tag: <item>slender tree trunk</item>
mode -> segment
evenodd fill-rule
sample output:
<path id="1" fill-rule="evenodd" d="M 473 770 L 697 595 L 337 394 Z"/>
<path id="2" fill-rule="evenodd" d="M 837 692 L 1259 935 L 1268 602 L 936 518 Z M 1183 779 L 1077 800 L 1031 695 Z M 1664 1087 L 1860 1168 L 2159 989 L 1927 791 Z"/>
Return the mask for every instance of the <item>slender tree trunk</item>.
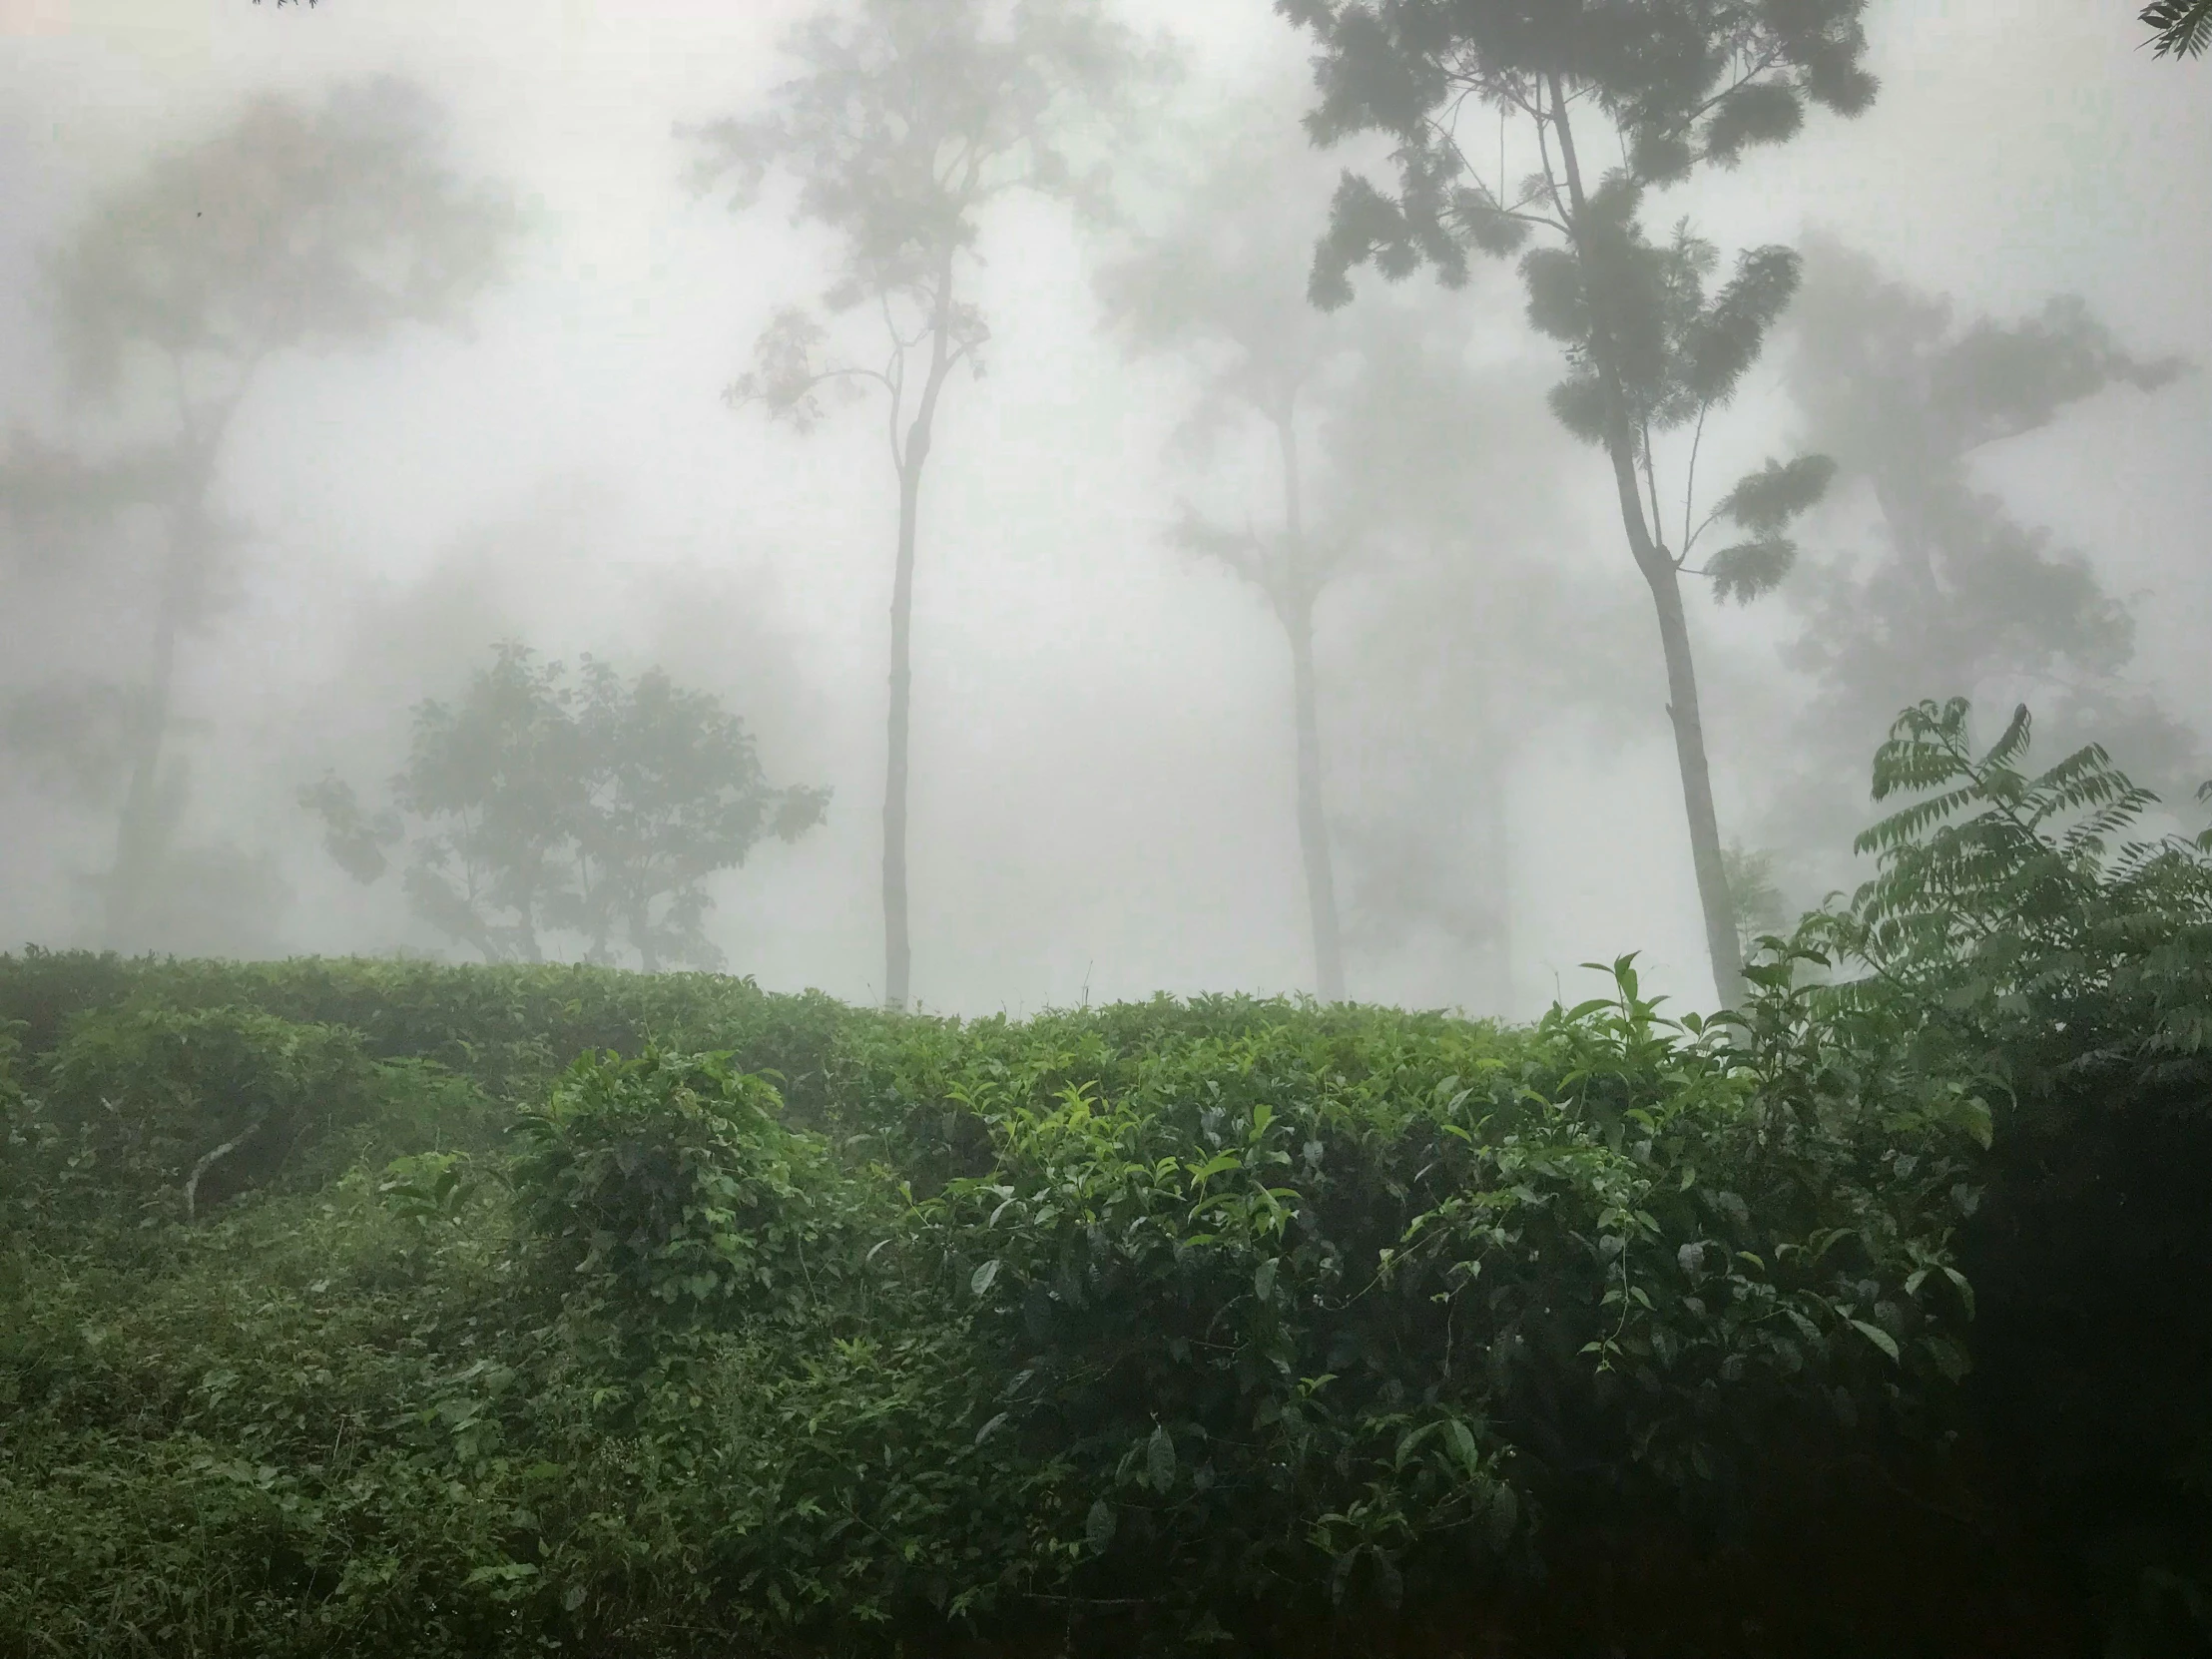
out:
<path id="1" fill-rule="evenodd" d="M 1514 998 L 1513 963 L 1512 859 L 1510 826 L 1505 785 L 1509 750 L 1505 724 L 1500 715 L 1502 700 L 1496 653 L 1485 652 L 1483 707 L 1478 715 L 1483 747 L 1481 779 L 1486 860 L 1492 894 L 1490 937 L 1492 964 L 1492 1009 L 1498 1018 L 1511 1018 Z"/>
<path id="2" fill-rule="evenodd" d="M 1692 652 L 1676 562 L 1667 549 L 1657 543 L 1646 520 L 1636 474 L 1637 451 L 1603 310 L 1593 305 L 1591 345 L 1605 399 L 1606 443 L 1630 551 L 1654 599 L 1668 683 L 1668 712 L 1674 736 L 1700 901 L 1716 991 L 1723 1006 L 1737 1006 L 1745 990 L 1734 903 L 1726 881 Z M 1588 250 L 1580 242 L 1586 201 L 1561 81 L 1553 74 L 1548 86 L 1570 199 L 1569 222 L 1588 289 L 1596 289 Z"/>
<path id="3" fill-rule="evenodd" d="M 1877 502 L 1893 541 L 1923 599 L 1932 604 L 1942 596 L 1936 576 L 1932 537 L 1924 513 L 1877 473 L 1871 480 Z"/>
<path id="4" fill-rule="evenodd" d="M 1644 566 L 1658 616 L 1669 688 L 1668 711 L 1673 728 L 1699 893 L 1717 993 L 1725 1006 L 1740 1005 L 1746 988 L 1733 896 L 1728 887 L 1713 797 L 1692 652 L 1681 596 L 1678 571 L 1663 551 L 1653 565 Z"/>
<path id="5" fill-rule="evenodd" d="M 160 783 L 172 703 L 179 634 L 204 554 L 204 528 L 198 506 L 174 508 L 169 515 L 169 540 L 145 687 L 133 711 L 129 739 L 130 772 L 118 821 L 116 847 L 105 895 L 105 942 L 112 947 L 127 948 L 147 943 L 141 932 L 170 833 Z"/>
<path id="6" fill-rule="evenodd" d="M 1313 647 L 1314 587 L 1303 536 L 1302 485 L 1293 405 L 1287 401 L 1275 417 L 1283 470 L 1287 554 L 1286 591 L 1277 597 L 1291 647 L 1297 752 L 1297 813 L 1308 894 L 1318 997 L 1325 1003 L 1345 1000 L 1343 952 L 1324 800 L 1323 771 Z"/>
<path id="7" fill-rule="evenodd" d="M 1311 602 L 1297 605 L 1290 626 L 1298 763 L 1298 821 L 1305 865 L 1315 957 L 1317 994 L 1323 1002 L 1343 1001 L 1346 995 L 1340 924 L 1334 889 L 1333 867 L 1323 801 L 1321 748 L 1318 727 Z"/>
<path id="8" fill-rule="evenodd" d="M 921 459 L 911 438 L 900 473 L 898 536 L 891 607 L 886 783 L 882 813 L 883 838 L 881 884 L 885 932 L 886 959 L 884 1001 L 887 1008 L 904 1009 L 909 998 L 911 957 L 908 918 L 906 842 L 909 766 L 911 616 Z"/>
<path id="9" fill-rule="evenodd" d="M 920 486 L 932 442 L 934 415 L 945 381 L 963 349 L 953 339 L 952 248 L 948 245 L 940 258 L 931 331 L 930 359 L 916 411 L 901 448 L 892 450 L 900 485 L 897 547 L 892 597 L 883 835 L 882 880 L 886 958 L 884 1004 L 890 1009 L 903 1009 L 909 1000 L 911 963 L 906 847 L 911 679 L 911 615 Z"/>

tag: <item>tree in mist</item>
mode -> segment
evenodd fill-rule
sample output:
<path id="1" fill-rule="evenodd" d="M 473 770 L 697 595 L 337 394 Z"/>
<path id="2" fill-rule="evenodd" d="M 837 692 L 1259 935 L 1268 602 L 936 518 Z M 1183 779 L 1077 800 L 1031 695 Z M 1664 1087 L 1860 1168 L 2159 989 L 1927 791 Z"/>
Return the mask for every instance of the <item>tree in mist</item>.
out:
<path id="1" fill-rule="evenodd" d="M 405 325 L 460 326 L 470 302 L 498 273 L 513 219 L 496 195 L 458 180 L 441 159 L 442 131 L 432 107 L 404 85 L 381 82 L 338 91 L 314 108 L 280 97 L 261 98 L 215 135 L 165 157 L 100 200 L 48 267 L 53 327 L 87 430 L 75 445 L 19 435 L 0 466 L 0 501 L 44 531 L 34 543 L 82 557 L 152 545 L 152 567 L 142 578 L 152 616 L 144 661 L 124 686 L 95 685 L 54 716 L 112 729 L 117 839 L 104 886 L 107 939 L 117 944 L 141 939 L 170 888 L 198 880 L 176 843 L 187 795 L 185 767 L 168 749 L 178 721 L 173 699 L 181 650 L 218 612 L 249 527 L 222 509 L 220 483 L 230 433 L 263 368 L 286 354 L 370 345 Z"/>
<path id="2" fill-rule="evenodd" d="M 723 958 L 704 932 L 713 875 L 742 865 L 758 843 L 771 834 L 788 841 L 824 821 L 827 790 L 770 786 L 745 723 L 710 694 L 680 688 L 657 669 L 626 683 L 608 665 L 586 659 L 574 685 L 563 667 L 509 643 L 455 704 L 429 700 L 415 708 L 409 759 L 391 784 L 396 810 L 369 811 L 349 784 L 332 774 L 301 792 L 300 803 L 323 822 L 325 849 L 355 879 L 372 884 L 389 868 L 389 849 L 413 832 L 402 888 L 415 915 L 488 960 L 542 960 L 541 929 L 581 935 L 589 961 L 612 961 L 618 932 L 649 973 L 673 962 L 718 967 Z"/>
<path id="3" fill-rule="evenodd" d="M 1007 10 L 974 0 L 864 0 L 852 11 L 824 12 L 796 31 L 789 45 L 803 72 L 775 90 L 765 114 L 703 128 L 695 179 L 704 187 L 735 177 L 735 208 L 749 209 L 772 170 L 796 185 L 796 219 L 825 226 L 839 239 L 838 273 L 820 302 L 830 318 L 865 313 L 882 329 L 878 345 L 841 355 L 822 317 L 804 306 L 781 309 L 757 340 L 753 367 L 729 388 L 732 404 L 755 404 L 804 433 L 824 415 L 827 401 L 876 392 L 884 401 L 885 437 L 899 495 L 891 601 L 882 867 L 886 1005 L 905 1006 L 911 977 L 906 844 L 911 673 L 911 618 L 921 486 L 946 385 L 961 367 L 977 374 L 989 328 L 968 293 L 985 209 L 1007 195 L 1028 191 L 1091 209 L 1102 203 L 1103 174 L 1078 167 L 1070 140 L 1084 122 L 1111 111 L 1145 61 L 1132 35 L 1108 18 L 1097 0 L 1024 0 Z"/>
<path id="4" fill-rule="evenodd" d="M 1564 347 L 1570 368 L 1550 399 L 1566 428 L 1607 453 L 1628 548 L 1654 602 L 1707 944 L 1722 1001 L 1737 1002 L 1744 987 L 1680 578 L 1705 574 L 1720 597 L 1750 598 L 1779 582 L 1796 551 L 1785 530 L 1825 490 L 1829 464 L 1817 455 L 1767 463 L 1697 517 L 1696 459 L 1709 415 L 1729 403 L 1797 284 L 1797 258 L 1784 247 L 1750 250 L 1716 288 L 1717 251 L 1683 227 L 1654 243 L 1639 218 L 1650 191 L 1795 135 L 1811 102 L 1850 116 L 1870 103 L 1876 84 L 1864 68 L 1863 0 L 1813 0 L 1786 8 L 1740 0 L 1675 0 L 1621 11 L 1491 0 L 1447 5 L 1438 0 L 1278 0 L 1278 10 L 1317 37 L 1319 103 L 1306 125 L 1324 145 L 1375 130 L 1395 141 L 1396 191 L 1347 173 L 1314 264 L 1309 291 L 1325 307 L 1349 301 L 1351 270 L 1371 262 L 1392 279 L 1428 265 L 1451 286 L 1466 281 L 1470 253 L 1508 256 L 1541 232 L 1553 240 L 1522 258 L 1531 324 Z M 1661 489 L 1658 438 L 1683 432 L 1680 488 Z M 1496 168 L 1487 172 L 1472 109 L 1500 113 Z M 1506 179 L 1504 133 L 1517 122 L 1530 170 L 1517 184 Z M 1620 164 L 1599 175 L 1585 149 L 1595 131 L 1618 137 Z M 1692 565 L 1700 540 L 1731 525 L 1740 539 Z"/>
<path id="5" fill-rule="evenodd" d="M 2098 740 L 2164 787 L 2180 784 L 2198 740 L 2124 676 L 2134 654 L 2134 620 L 2081 556 L 2018 521 L 1972 478 L 1975 460 L 2113 387 L 2155 391 L 2183 371 L 2178 359 L 2133 356 L 2077 298 L 2058 298 L 2018 321 L 1958 317 L 1949 302 L 1886 277 L 1872 260 L 1826 239 L 1809 244 L 1805 286 L 1786 327 L 1785 380 L 1811 442 L 1837 459 L 1844 481 L 1864 483 L 1879 514 L 1883 542 L 1868 560 L 1811 563 L 1792 583 L 1786 599 L 1805 619 L 1789 659 L 1815 681 L 1790 738 L 1800 775 L 1779 807 L 1775 834 L 1798 848 L 1822 841 L 1835 822 L 1863 809 L 1852 761 L 1880 741 L 1896 710 L 1927 698 L 2000 691 L 2010 700 L 2032 695 L 2043 727 L 2069 746 Z"/>
<path id="6" fill-rule="evenodd" d="M 2212 0 L 2155 0 L 2140 11 L 2139 21 L 2154 31 L 2151 43 L 2155 56 L 2197 57 L 2212 46 Z"/>
<path id="7" fill-rule="evenodd" d="M 1344 952 L 1326 806 L 1315 656 L 1315 606 L 1349 550 L 1342 528 L 1310 526 L 1300 419 L 1330 364 L 1353 346 L 1348 325 L 1307 305 L 1297 274 L 1303 228 L 1286 208 L 1307 178 L 1281 158 L 1249 150 L 1232 155 L 1193 187 L 1167 228 L 1103 271 L 1099 282 L 1109 317 L 1137 351 L 1176 351 L 1200 371 L 1201 401 L 1182 437 L 1205 434 L 1238 411 L 1263 423 L 1274 451 L 1280 491 L 1280 523 L 1270 531 L 1211 522 L 1186 505 L 1174 538 L 1187 550 L 1220 563 L 1262 593 L 1285 632 L 1290 649 L 1296 753 L 1296 813 L 1305 872 L 1318 995 L 1331 1003 L 1345 997 Z"/>

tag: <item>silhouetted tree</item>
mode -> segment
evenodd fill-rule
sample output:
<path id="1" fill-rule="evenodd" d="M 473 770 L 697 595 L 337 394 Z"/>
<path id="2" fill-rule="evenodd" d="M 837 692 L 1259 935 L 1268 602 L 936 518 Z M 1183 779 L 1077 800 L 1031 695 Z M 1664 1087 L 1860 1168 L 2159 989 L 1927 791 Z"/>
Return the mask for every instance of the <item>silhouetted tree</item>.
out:
<path id="1" fill-rule="evenodd" d="M 1959 319 L 1949 302 L 1884 276 L 1872 260 L 1825 239 L 1809 243 L 1805 287 L 1784 330 L 1786 383 L 1803 417 L 1805 438 L 1836 459 L 1845 483 L 1864 483 L 1879 513 L 1884 544 L 1867 559 L 1811 562 L 1791 583 L 1785 599 L 1805 620 L 1788 658 L 1815 681 L 1790 734 L 1798 775 L 1780 803 L 1774 835 L 1796 849 L 1827 843 L 1834 824 L 1864 810 L 1851 761 L 1881 741 L 1895 709 L 1952 695 L 2032 697 L 2044 729 L 2068 746 L 2099 740 L 2164 788 L 2182 783 L 2196 740 L 2166 711 L 2124 679 L 2134 651 L 2134 620 L 2081 556 L 2016 521 L 1998 498 L 1976 487 L 1971 465 L 1989 449 L 2045 427 L 2071 406 L 2116 386 L 2155 390 L 2182 372 L 2178 359 L 2142 359 L 2127 352 L 2077 298 L 2057 298 L 2020 320 Z"/>
<path id="2" fill-rule="evenodd" d="M 972 0 L 863 0 L 853 11 L 823 13 L 794 33 L 789 46 L 802 72 L 776 90 L 764 115 L 703 128 L 695 180 L 704 187 L 735 176 L 735 208 L 749 209 L 772 169 L 797 184 L 797 219 L 822 224 L 840 239 L 839 272 L 821 301 L 831 316 L 871 312 L 884 331 L 879 353 L 853 359 L 834 354 L 825 322 L 805 307 L 781 309 L 757 341 L 754 366 L 729 388 L 732 404 L 756 403 L 802 432 L 816 424 L 828 396 L 858 396 L 870 385 L 885 398 L 887 443 L 899 493 L 892 589 L 882 871 L 886 1005 L 904 1007 L 910 987 L 906 844 L 911 671 L 911 614 L 921 485 L 945 386 L 959 367 L 976 372 L 989 329 L 966 292 L 984 208 L 1010 193 L 1029 191 L 1091 208 L 1103 203 L 1103 172 L 1078 168 L 1069 139 L 1083 122 L 1110 110 L 1144 62 L 1133 36 L 1107 18 L 1097 0 L 1024 0 L 1007 10 Z"/>
<path id="3" fill-rule="evenodd" d="M 1200 370 L 1202 397 L 1191 424 L 1210 427 L 1238 409 L 1265 424 L 1279 468 L 1281 525 L 1272 532 L 1230 528 L 1186 510 L 1175 535 L 1183 547 L 1219 562 L 1262 592 L 1284 629 L 1290 648 L 1296 752 L 1296 812 L 1306 878 L 1318 995 L 1328 1002 L 1345 996 L 1343 947 L 1326 808 L 1314 645 L 1315 605 L 1349 549 L 1342 525 L 1310 529 L 1300 415 L 1332 361 L 1351 348 L 1350 327 L 1306 304 L 1296 273 L 1305 232 L 1289 206 L 1312 189 L 1312 169 L 1247 145 L 1198 182 L 1165 229 L 1101 273 L 1100 286 L 1111 321 L 1138 351 L 1176 350 Z"/>
<path id="4" fill-rule="evenodd" d="M 342 868 L 366 884 L 381 878 L 410 818 L 416 826 L 402 887 L 415 914 L 488 960 L 542 960 L 541 927 L 581 934 L 591 961 L 611 961 L 618 930 L 648 972 L 672 962 L 718 967 L 723 957 L 704 933 L 711 876 L 740 865 L 767 834 L 789 841 L 824 820 L 827 790 L 770 787 L 746 726 L 710 694 L 679 688 L 657 669 L 626 683 L 606 665 L 586 659 L 575 686 L 564 668 L 509 643 L 454 705 L 430 700 L 416 707 L 410 757 L 392 784 L 397 811 L 368 812 L 350 785 L 332 774 L 301 792 L 301 804 L 323 821 L 325 847 Z"/>
<path id="5" fill-rule="evenodd" d="M 1809 102 L 1851 115 L 1870 103 L 1876 84 L 1864 68 L 1863 0 L 1810 0 L 1786 7 L 1737 0 L 1668 0 L 1634 8 L 1531 4 L 1524 0 L 1278 0 L 1278 10 L 1317 37 L 1319 103 L 1306 125 L 1322 144 L 1373 130 L 1393 140 L 1398 184 L 1389 194 L 1356 173 L 1344 177 L 1309 285 L 1321 305 L 1346 303 L 1351 270 L 1372 262 L 1389 278 L 1429 265 L 1452 286 L 1466 280 L 1470 253 L 1507 256 L 1540 231 L 1555 240 L 1522 259 L 1532 325 L 1564 346 L 1570 367 L 1551 400 L 1566 427 L 1607 452 L 1628 547 L 1653 599 L 1666 663 L 1668 699 L 1710 957 L 1722 1000 L 1737 1001 L 1743 984 L 1680 579 L 1685 572 L 1711 576 L 1717 595 L 1747 599 L 1778 582 L 1795 551 L 1784 530 L 1826 487 L 1828 464 L 1816 455 L 1767 464 L 1697 518 L 1694 465 L 1707 416 L 1730 401 L 1796 284 L 1796 258 L 1785 248 L 1751 250 L 1717 291 L 1709 290 L 1718 251 L 1681 227 L 1663 244 L 1648 239 L 1639 216 L 1648 192 L 1797 133 Z M 1520 125 L 1531 170 L 1518 185 L 1480 168 L 1469 110 L 1483 106 Z M 1678 545 L 1669 547 L 1655 437 L 1686 429 Z M 1600 175 L 1583 152 L 1593 127 L 1619 136 L 1621 165 Z M 1688 561 L 1715 524 L 1734 524 L 1742 538 L 1694 567 Z"/>
<path id="6" fill-rule="evenodd" d="M 402 84 L 382 82 L 341 90 L 314 108 L 280 97 L 260 98 L 217 134 L 167 156 L 99 201 L 49 266 L 51 312 L 74 392 L 103 422 L 73 448 L 19 435 L 0 467 L 0 501 L 88 551 L 132 515 L 148 520 L 159 550 L 150 576 L 152 631 L 143 672 L 122 697 L 96 686 L 83 712 L 118 714 L 115 748 L 121 774 L 115 853 L 104 883 L 108 939 L 131 943 L 180 872 L 170 869 L 187 791 L 182 766 L 164 753 L 175 723 L 173 692 L 181 646 L 217 609 L 219 582 L 249 530 L 221 508 L 219 483 L 229 432 L 265 364 L 289 353 L 371 344 L 410 322 L 453 327 L 498 270 L 513 218 L 493 193 L 458 181 L 440 159 L 441 127 L 431 106 Z"/>

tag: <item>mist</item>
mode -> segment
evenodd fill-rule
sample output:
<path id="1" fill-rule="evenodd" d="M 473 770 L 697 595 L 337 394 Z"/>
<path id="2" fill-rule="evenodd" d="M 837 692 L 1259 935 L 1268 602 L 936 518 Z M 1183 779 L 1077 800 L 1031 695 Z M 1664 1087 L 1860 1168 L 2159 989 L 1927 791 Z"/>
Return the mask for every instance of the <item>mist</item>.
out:
<path id="1" fill-rule="evenodd" d="M 1386 143 L 1309 141 L 1313 42 L 1257 0 L 1127 0 L 1103 10 L 1133 54 L 1125 84 L 1066 129 L 1071 189 L 1010 189 L 977 207 L 960 292 L 988 332 L 942 386 L 915 515 L 904 888 L 911 985 L 885 984 L 885 669 L 900 494 L 877 385 L 795 430 L 758 343 L 788 305 L 814 305 L 837 361 L 881 363 L 874 303 L 822 310 L 846 258 L 785 167 L 735 210 L 730 174 L 697 180 L 705 133 L 774 108 L 812 4 L 676 4 L 3 0 L 0 15 L 0 393 L 13 437 L 0 492 L 0 940 L 198 954 L 481 954 L 402 891 L 409 828 L 379 830 L 380 879 L 350 875 L 300 793 L 327 776 L 392 823 L 421 705 L 460 708 L 503 644 L 635 686 L 652 670 L 743 720 L 766 817 L 690 888 L 709 897 L 689 959 L 782 988 L 972 1015 L 1205 990 L 1317 990 L 1317 857 L 1326 864 L 1346 997 L 1522 1019 L 1577 991 L 1578 964 L 1637 951 L 1648 982 L 1695 1006 L 1716 995 L 1652 605 L 1623 547 L 1613 478 L 1546 405 L 1562 349 L 1534 328 L 1513 259 L 1474 262 L 1463 284 L 1358 270 L 1350 305 L 1322 313 L 1306 288 L 1343 172 L 1389 176 Z M 2022 701 L 2060 746 L 2101 741 L 2192 828 L 2211 705 L 2211 101 L 2203 67 L 2153 59 L 2125 7 L 1934 8 L 1893 1 L 1868 10 L 1873 104 L 1656 193 L 1643 206 L 1656 241 L 1682 216 L 1730 262 L 1758 243 L 1798 249 L 1804 276 L 1694 451 L 1712 497 L 1766 462 L 1819 451 L 1835 475 L 1787 526 L 1796 559 L 1741 605 L 1684 588 L 1739 928 L 1773 925 L 1869 872 L 1850 840 L 1874 816 L 1867 765 L 1891 715 L 1919 698 L 1970 697 L 1990 736 Z M 174 401 L 225 415 L 200 448 L 193 592 L 174 606 L 174 685 L 134 821 L 131 755 L 181 496 L 122 474 L 172 412 L 135 358 L 101 380 L 102 299 L 190 229 L 134 195 L 165 166 L 197 166 L 219 220 L 281 171 L 253 122 L 331 146 L 288 243 L 237 254 L 241 314 L 276 318 L 267 352 L 202 339 L 194 363 L 242 354 Z M 532 926 L 529 950 L 577 956 L 632 936 L 586 909 Z M 1300 629 L 1308 629 L 1319 828 L 1301 819 Z M 379 211 L 350 299 L 313 251 Z M 1282 431 L 1299 444 L 1299 591 L 1286 589 Z M 384 150 L 348 151 L 350 110 L 425 170 L 405 191 Z"/>

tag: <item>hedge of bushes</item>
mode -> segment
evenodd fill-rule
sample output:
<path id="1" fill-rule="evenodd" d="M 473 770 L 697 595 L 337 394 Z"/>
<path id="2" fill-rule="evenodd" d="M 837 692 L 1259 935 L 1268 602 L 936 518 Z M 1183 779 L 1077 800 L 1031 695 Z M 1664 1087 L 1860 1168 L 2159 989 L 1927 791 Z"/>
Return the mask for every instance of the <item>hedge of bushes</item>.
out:
<path id="1" fill-rule="evenodd" d="M 2098 761 L 2033 777 L 1962 747 L 1962 712 L 1929 710 L 1892 745 L 1892 772 L 1950 804 L 1878 830 L 1882 880 L 1771 945 L 1737 1018 L 1671 1021 L 1619 961 L 1595 999 L 1516 1030 L 1429 1014 L 1219 997 L 970 1022 L 894 1017 L 708 976 L 352 962 L 226 965 L 35 953 L 1 960 L 0 1654 L 1079 1653 L 1699 1655 L 2198 1653 L 2212 1641 L 2212 1292 L 2200 1173 L 2212 1165 L 2212 872 L 2200 843 L 2105 844 L 2133 800 Z"/>

